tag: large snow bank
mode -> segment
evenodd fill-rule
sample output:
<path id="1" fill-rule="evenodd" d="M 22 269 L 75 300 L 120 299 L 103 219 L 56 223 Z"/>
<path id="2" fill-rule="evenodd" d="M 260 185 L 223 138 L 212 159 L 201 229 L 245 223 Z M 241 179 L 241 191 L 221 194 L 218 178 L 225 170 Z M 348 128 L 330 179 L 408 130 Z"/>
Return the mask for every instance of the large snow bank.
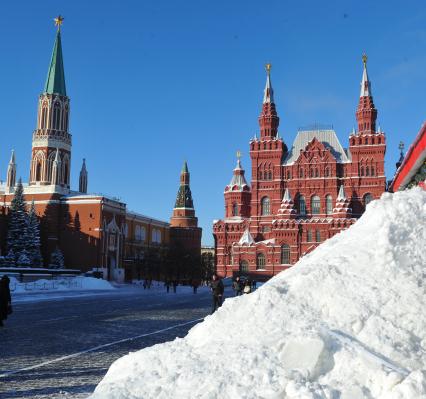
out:
<path id="1" fill-rule="evenodd" d="M 174 398 L 234 398 L 373 399 L 411 399 L 426 398 L 426 297 L 425 292 L 426 262 L 426 192 L 414 189 L 407 192 L 384 194 L 380 200 L 370 203 L 365 214 L 354 226 L 329 240 L 299 261 L 295 267 L 278 275 L 252 294 L 226 300 L 221 309 L 190 330 L 185 338 L 154 346 L 126 356 L 116 361 L 96 389 L 91 399 Z"/>
<path id="2" fill-rule="evenodd" d="M 114 288 L 108 281 L 91 277 L 84 277 L 76 276 L 78 277 L 66 278 L 59 278 L 51 280 L 41 279 L 32 282 L 20 283 L 15 277 L 10 277 L 10 286 L 12 293 L 29 293 L 51 291 L 63 291 L 96 290 L 110 290 Z"/>

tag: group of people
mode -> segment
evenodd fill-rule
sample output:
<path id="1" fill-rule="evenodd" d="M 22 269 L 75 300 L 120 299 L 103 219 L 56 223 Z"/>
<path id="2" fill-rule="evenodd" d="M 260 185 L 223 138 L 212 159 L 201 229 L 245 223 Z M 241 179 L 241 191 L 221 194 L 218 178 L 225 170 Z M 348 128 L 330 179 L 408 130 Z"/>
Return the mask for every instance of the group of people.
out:
<path id="1" fill-rule="evenodd" d="M 210 283 L 210 287 L 212 292 L 212 314 L 222 305 L 224 297 L 224 286 L 222 280 L 217 276 L 219 275 L 214 274 Z M 232 287 L 236 296 L 244 294 L 248 294 L 255 290 L 257 286 L 257 282 L 254 280 L 245 279 L 244 281 L 237 276 L 233 282 Z"/>
<path id="2" fill-rule="evenodd" d="M 257 281 L 248 279 L 242 280 L 238 275 L 233 282 L 232 287 L 236 296 L 238 296 L 244 294 L 248 294 L 255 290 L 257 286 Z"/>
<path id="3" fill-rule="evenodd" d="M 7 319 L 8 315 L 12 314 L 11 296 L 9 284 L 10 284 L 10 280 L 8 276 L 4 275 L 0 280 L 0 327 L 3 327 L 3 321 Z"/>

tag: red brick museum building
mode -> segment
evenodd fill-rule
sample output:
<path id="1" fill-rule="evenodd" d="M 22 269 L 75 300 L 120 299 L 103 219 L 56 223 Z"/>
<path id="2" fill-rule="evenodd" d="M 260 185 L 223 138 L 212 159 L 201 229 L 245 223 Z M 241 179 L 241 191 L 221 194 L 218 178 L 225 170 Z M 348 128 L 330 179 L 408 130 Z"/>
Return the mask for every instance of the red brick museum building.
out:
<path id="1" fill-rule="evenodd" d="M 225 188 L 225 218 L 213 222 L 213 233 L 215 241 L 217 272 L 222 276 L 231 276 L 237 274 L 247 274 L 259 280 L 268 278 L 296 263 L 299 258 L 311 251 L 322 242 L 352 225 L 360 217 L 371 200 L 379 198 L 386 188 L 384 161 L 386 146 L 386 135 L 376 126 L 377 112 L 373 100 L 371 85 L 367 73 L 366 56 L 364 56 L 360 96 L 356 113 L 357 127 L 349 135 L 348 148 L 343 148 L 334 130 L 330 127 L 315 126 L 299 130 L 292 144 L 288 145 L 288 138 L 280 136 L 278 132 L 279 122 L 270 75 L 270 64 L 267 65 L 267 75 L 261 114 L 258 119 L 260 128 L 259 136 L 250 139 L 251 185 L 247 181 L 239 158 L 230 183 Z"/>

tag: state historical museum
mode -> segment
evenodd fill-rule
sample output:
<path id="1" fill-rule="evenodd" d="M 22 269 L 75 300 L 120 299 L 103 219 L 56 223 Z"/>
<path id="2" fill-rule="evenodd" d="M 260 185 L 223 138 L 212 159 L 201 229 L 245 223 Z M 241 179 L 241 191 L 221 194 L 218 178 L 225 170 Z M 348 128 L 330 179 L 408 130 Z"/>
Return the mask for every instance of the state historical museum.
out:
<path id="1" fill-rule="evenodd" d="M 267 76 L 261 113 L 259 117 L 260 135 L 250 140 L 250 151 L 252 178 L 251 185 L 246 181 L 243 168 L 239 158 L 230 183 L 225 188 L 225 219 L 214 221 L 213 230 L 217 260 L 217 271 L 219 275 L 228 277 L 237 274 L 245 274 L 255 279 L 264 280 L 290 267 L 322 242 L 349 227 L 361 216 L 369 202 L 380 197 L 386 188 L 384 161 L 386 146 L 385 134 L 376 126 L 377 110 L 374 105 L 366 63 L 368 57 L 364 56 L 360 97 L 356 111 L 357 127 L 349 135 L 348 148 L 343 148 L 334 130 L 318 126 L 299 130 L 291 146 L 278 133 L 279 119 L 276 108 L 270 74 L 270 64 L 266 65 Z"/>

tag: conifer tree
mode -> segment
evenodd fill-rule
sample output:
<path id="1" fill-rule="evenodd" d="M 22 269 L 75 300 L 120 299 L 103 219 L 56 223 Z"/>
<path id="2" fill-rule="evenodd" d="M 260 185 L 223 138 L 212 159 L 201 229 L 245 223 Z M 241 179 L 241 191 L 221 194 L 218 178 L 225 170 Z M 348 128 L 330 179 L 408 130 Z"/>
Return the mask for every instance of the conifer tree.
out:
<path id="1" fill-rule="evenodd" d="M 42 258 L 40 250 L 40 226 L 38 218 L 35 211 L 34 202 L 33 200 L 30 210 L 28 214 L 27 237 L 27 245 L 28 255 L 31 261 L 32 267 L 40 267 L 42 264 Z"/>
<path id="2" fill-rule="evenodd" d="M 57 248 L 52 252 L 51 257 L 50 263 L 49 264 L 49 268 L 54 269 L 63 269 L 64 267 L 64 257 L 61 250 L 60 251 L 59 247 L 55 247 Z"/>
<path id="3" fill-rule="evenodd" d="M 16 264 L 22 252 L 27 246 L 27 229 L 28 223 L 24 197 L 22 181 L 19 179 L 9 210 L 9 215 L 8 238 L 7 240 L 8 252 L 13 254 L 15 263 Z"/>

